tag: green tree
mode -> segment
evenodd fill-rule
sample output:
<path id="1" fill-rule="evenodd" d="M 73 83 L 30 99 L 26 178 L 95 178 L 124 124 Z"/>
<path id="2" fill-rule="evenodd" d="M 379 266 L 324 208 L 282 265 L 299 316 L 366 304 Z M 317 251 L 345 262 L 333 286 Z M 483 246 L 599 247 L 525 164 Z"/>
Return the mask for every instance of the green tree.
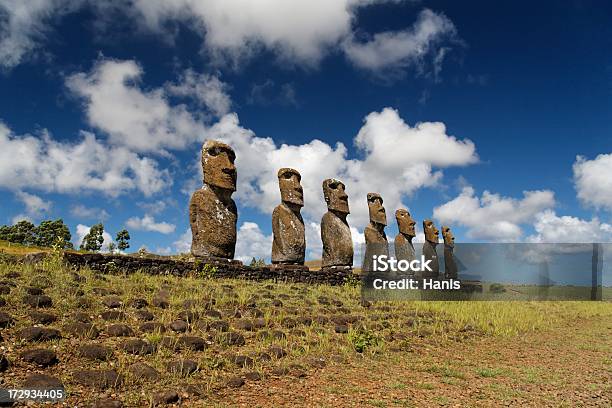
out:
<path id="1" fill-rule="evenodd" d="M 122 229 L 124 230 L 119 231 L 116 236 L 117 247 L 120 251 L 124 251 L 130 247 L 129 241 L 131 237 L 129 233 L 126 229 Z"/>
<path id="2" fill-rule="evenodd" d="M 23 220 L 12 226 L 3 226 L 0 230 L 0 238 L 10 242 L 25 245 L 34 245 L 36 242 L 37 229 L 34 224 L 26 220 Z"/>
<path id="3" fill-rule="evenodd" d="M 103 236 L 104 228 L 102 223 L 99 223 L 92 226 L 88 234 L 86 234 L 79 248 L 89 251 L 99 251 L 102 247 L 104 240 Z"/>
<path id="4" fill-rule="evenodd" d="M 117 247 L 115 243 L 114 242 L 110 242 L 107 246 L 109 253 L 113 254 Z"/>
<path id="5" fill-rule="evenodd" d="M 71 234 L 69 228 L 64 223 L 62 219 L 58 219 L 53 221 L 49 220 L 42 221 L 37 228 L 36 241 L 36 246 L 47 247 L 58 246 L 62 249 L 69 249 L 73 248 L 73 244 L 71 242 Z"/>

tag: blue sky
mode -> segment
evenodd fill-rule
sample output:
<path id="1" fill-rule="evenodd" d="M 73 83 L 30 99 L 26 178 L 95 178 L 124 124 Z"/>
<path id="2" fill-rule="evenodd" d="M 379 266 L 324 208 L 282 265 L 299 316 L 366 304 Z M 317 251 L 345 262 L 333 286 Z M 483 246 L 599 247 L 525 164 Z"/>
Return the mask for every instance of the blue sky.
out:
<path id="1" fill-rule="evenodd" d="M 133 251 L 144 245 L 152 251 L 168 253 L 186 250 L 189 241 L 187 207 L 190 192 L 202 185 L 198 167 L 199 149 L 204 138 L 219 138 L 232 144 L 237 151 L 239 226 L 237 257 L 270 257 L 270 213 L 280 199 L 274 171 L 287 165 L 303 172 L 308 257 L 317 257 L 321 247 L 317 229 L 324 207 L 320 181 L 331 176 L 346 181 L 352 214 L 349 219 L 357 243 L 367 222 L 366 192 L 378 190 L 386 201 L 389 238 L 397 234 L 393 212 L 400 206 L 408 207 L 419 224 L 427 216 L 453 227 L 458 242 L 517 241 L 610 241 L 612 201 L 612 120 L 611 8 L 601 2 L 469 2 L 411 1 L 260 2 L 196 1 L 40 0 L 36 2 L 0 1 L 0 224 L 26 218 L 36 221 L 61 217 L 69 224 L 75 241 L 92 224 L 101 220 L 112 235 L 125 226 L 131 231 Z"/>

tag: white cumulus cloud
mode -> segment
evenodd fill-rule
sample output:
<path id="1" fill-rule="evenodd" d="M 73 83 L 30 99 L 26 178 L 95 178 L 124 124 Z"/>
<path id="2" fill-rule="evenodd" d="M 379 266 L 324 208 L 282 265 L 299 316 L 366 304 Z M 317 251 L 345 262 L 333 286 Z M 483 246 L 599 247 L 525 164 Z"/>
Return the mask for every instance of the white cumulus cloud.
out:
<path id="1" fill-rule="evenodd" d="M 142 218 L 134 217 L 129 218 L 126 222 L 126 226 L 135 230 L 139 230 L 153 232 L 158 232 L 164 234 L 168 234 L 174 232 L 175 228 L 176 228 L 174 224 L 169 223 L 165 222 L 156 222 L 152 216 L 148 215 L 144 215 Z"/>
<path id="2" fill-rule="evenodd" d="M 39 135 L 14 135 L 4 123 L 0 122 L 0 187 L 16 190 L 24 188 L 33 188 L 49 192 L 73 193 L 85 190 L 97 191 L 113 196 L 132 190 L 138 190 L 147 196 L 157 193 L 171 184 L 168 171 L 159 169 L 158 163 L 154 160 L 141 156 L 122 147 L 110 147 L 102 143 L 91 132 L 81 132 L 81 140 L 74 143 L 57 141 L 45 130 Z"/>
<path id="3" fill-rule="evenodd" d="M 348 59 L 354 63 L 357 67 L 376 72 L 388 74 L 392 72 L 400 73 L 412 65 L 420 66 L 425 56 L 431 54 L 432 50 L 438 50 L 433 53 L 434 74 L 438 75 L 443 58 L 449 49 L 444 47 L 440 48 L 438 46 L 442 41 L 456 36 L 456 29 L 454 25 L 445 15 L 435 13 L 428 9 L 421 11 L 414 25 L 410 28 L 402 30 L 377 33 L 368 41 L 360 42 L 352 36 L 344 41 L 343 47 Z"/>
<path id="4" fill-rule="evenodd" d="M 536 234 L 528 237 L 527 241 L 533 242 L 556 243 L 579 243 L 612 242 L 612 225 L 602 222 L 597 218 L 593 218 L 589 221 L 577 217 L 569 216 L 558 216 L 553 210 L 546 210 L 536 215 L 535 220 L 534 227 Z"/>
<path id="5" fill-rule="evenodd" d="M 576 160 L 573 166 L 574 182 L 578 197 L 583 204 L 597 208 L 612 211 L 612 154 L 600 154 L 595 159 L 589 160 L 582 156 L 577 156 Z"/>
<path id="6" fill-rule="evenodd" d="M 16 215 L 12 220 L 13 223 L 23 220 L 33 221 L 39 219 L 44 214 L 50 211 L 52 205 L 52 201 L 45 200 L 39 196 L 22 191 L 17 191 L 15 194 L 18 200 L 20 200 L 25 206 L 25 212 L 21 214 Z"/>
<path id="7" fill-rule="evenodd" d="M 502 196 L 485 190 L 480 198 L 475 195 L 474 189 L 470 186 L 466 186 L 457 197 L 442 205 L 434 208 L 433 216 L 442 223 L 447 224 L 464 226 L 468 228 L 467 234 L 469 238 L 499 241 L 517 241 L 521 239 L 523 231 L 520 225 L 533 222 L 537 214 L 555 205 L 554 194 L 550 190 L 527 191 L 523 192 L 523 198 L 519 199 Z"/>

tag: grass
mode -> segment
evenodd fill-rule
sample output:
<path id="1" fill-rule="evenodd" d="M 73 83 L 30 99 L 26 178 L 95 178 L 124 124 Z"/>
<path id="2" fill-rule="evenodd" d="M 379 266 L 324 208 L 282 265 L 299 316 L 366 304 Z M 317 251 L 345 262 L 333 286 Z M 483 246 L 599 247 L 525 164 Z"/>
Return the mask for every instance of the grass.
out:
<path id="1" fill-rule="evenodd" d="M 612 318 L 612 308 L 605 302 L 453 302 L 432 301 L 377 302 L 368 308 L 361 306 L 360 289 L 350 285 L 338 287 L 284 283 L 241 281 L 208 276 L 192 277 L 156 276 L 141 272 L 128 275 L 114 275 L 102 276 L 86 268 L 77 272 L 87 279 L 79 283 L 73 280 L 74 271 L 63 265 L 59 256 L 51 256 L 38 265 L 22 265 L 0 262 L 0 277 L 15 270 L 21 273 L 19 285 L 6 296 L 7 306 L 3 309 L 16 318 L 16 326 L 2 332 L 10 341 L 17 330 L 31 324 L 21 302 L 23 287 L 40 283 L 43 276 L 52 283 L 44 292 L 52 297 L 54 304 L 51 311 L 61 317 L 58 328 L 75 313 L 79 298 L 89 299 L 90 306 L 79 309 L 92 317 L 99 329 L 113 322 L 104 322 L 99 316 L 106 309 L 96 291 L 103 289 L 117 294 L 124 304 L 118 309 L 127 315 L 117 323 L 129 324 L 138 336 L 160 346 L 164 337 L 180 337 L 172 332 L 139 333 L 139 323 L 134 318 L 134 310 L 127 305 L 133 298 L 144 298 L 150 303 L 159 289 L 168 288 L 170 307 L 166 309 L 148 308 L 155 316 L 155 321 L 169 326 L 185 308 L 183 302 L 195 300 L 191 310 L 199 314 L 198 323 L 205 324 L 218 321 L 216 317 L 207 316 L 208 307 L 203 299 L 214 300 L 213 309 L 221 314 L 221 319 L 229 324 L 230 330 L 241 334 L 245 340 L 244 346 L 223 345 L 216 340 L 213 331 L 201 329 L 195 322 L 190 324 L 188 334 L 206 338 L 210 343 L 205 351 L 182 350 L 179 358 L 195 360 L 199 366 L 198 372 L 186 378 L 165 372 L 165 362 L 179 357 L 175 351 L 161 346 L 152 354 L 144 357 L 131 355 L 118 350 L 117 346 L 123 339 L 103 337 L 97 340 L 115 349 L 114 358 L 107 362 L 97 363 L 96 368 L 114 368 L 126 375 L 126 389 L 121 392 L 128 406 L 139 406 L 150 397 L 141 395 L 142 389 L 153 390 L 187 383 L 201 387 L 205 396 L 216 393 L 229 376 L 242 375 L 248 371 L 258 371 L 265 379 L 274 376 L 273 369 L 286 366 L 291 373 L 296 364 L 309 371 L 312 361 L 323 359 L 328 364 L 339 364 L 353 358 L 393 361 L 392 349 L 406 344 L 417 346 L 433 342 L 462 341 L 484 336 L 507 337 L 548 330 L 563 322 L 578 320 L 595 316 Z M 92 364 L 75 358 L 73 339 L 66 338 L 52 342 L 68 365 L 58 367 L 56 375 L 66 382 L 69 392 L 77 402 L 87 397 L 73 382 L 70 374 L 75 365 Z M 456 367 L 428 362 L 415 369 L 435 375 L 443 385 L 460 385 L 469 380 L 467 373 Z M 136 361 L 144 361 L 163 374 L 158 382 L 144 384 L 130 377 L 127 368 Z M 280 346 L 286 353 L 286 357 L 255 361 L 253 367 L 244 370 L 232 362 L 234 355 L 257 356 L 267 352 L 271 346 Z M 263 317 L 265 327 L 253 331 L 238 329 L 236 324 L 243 319 L 252 320 Z M 503 369 L 489 367 L 473 368 L 479 377 L 494 378 L 507 374 Z M 526 383 L 543 382 L 542 372 L 526 369 L 519 374 Z M 353 317 L 348 334 L 335 333 L 335 321 Z M 408 400 L 395 402 L 372 399 L 370 405 L 378 406 L 410 404 Z M 348 389 L 333 384 L 333 377 L 326 391 L 340 394 Z M 385 386 L 393 390 L 403 390 L 409 386 L 396 380 Z M 281 331 L 285 338 L 277 339 L 270 336 L 257 336 L 264 331 Z M 416 387 L 431 391 L 440 385 L 420 381 Z M 20 381 L 19 373 L 5 378 L 7 385 Z M 291 322 L 302 318 L 312 318 L 312 324 L 298 323 L 295 328 Z M 8 353 L 16 354 L 27 345 L 15 343 L 15 348 Z M 29 367 L 19 366 L 24 376 Z M 282 300 L 282 306 L 275 306 L 273 301 Z M 511 390 L 500 390 L 505 395 L 511 395 Z M 318 322 L 320 316 L 330 321 Z M 25 248 L 10 247 L 21 252 Z M 604 362 L 610 367 L 609 358 Z"/>

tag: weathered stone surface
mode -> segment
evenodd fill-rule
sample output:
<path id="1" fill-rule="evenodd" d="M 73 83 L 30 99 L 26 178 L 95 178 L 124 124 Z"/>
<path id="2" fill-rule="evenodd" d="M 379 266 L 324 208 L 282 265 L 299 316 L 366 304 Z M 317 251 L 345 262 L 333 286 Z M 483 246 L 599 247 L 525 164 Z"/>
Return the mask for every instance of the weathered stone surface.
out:
<path id="1" fill-rule="evenodd" d="M 10 364 L 9 360 L 7 358 L 4 354 L 1 354 L 0 357 L 0 372 L 3 372 L 7 370 Z"/>
<path id="2" fill-rule="evenodd" d="M 23 300 L 24 303 L 32 307 L 36 308 L 40 307 L 41 308 L 48 307 L 52 306 L 52 300 L 49 296 L 45 295 L 26 295 Z"/>
<path id="3" fill-rule="evenodd" d="M 0 312 L 0 328 L 5 328 L 13 325 L 14 324 L 14 320 L 8 313 L 4 312 Z"/>
<path id="4" fill-rule="evenodd" d="M 245 380 L 241 377 L 235 376 L 233 376 L 228 379 L 227 384 L 228 387 L 237 388 L 238 388 L 244 385 L 245 384 Z"/>
<path id="5" fill-rule="evenodd" d="M 116 296 L 107 296 L 107 297 L 103 299 L 102 303 L 109 308 L 113 309 L 121 307 L 122 303 L 122 301 L 120 297 Z"/>
<path id="6" fill-rule="evenodd" d="M 43 389 L 47 388 L 49 389 L 53 388 L 54 389 L 63 388 L 64 384 L 60 380 L 55 377 L 43 374 L 32 374 L 25 378 L 22 384 L 22 388 L 32 389 L 34 388 L 39 389 Z"/>
<path id="7" fill-rule="evenodd" d="M 352 267 L 353 261 L 353 243 L 350 228 L 346 219 L 349 212 L 348 197 L 345 191 L 345 184 L 336 179 L 325 179 L 322 184 L 324 197 L 327 204 L 328 210 L 323 216 L 321 222 L 321 237 L 323 245 L 322 264 L 323 268 L 334 266 L 347 266 Z"/>
<path id="8" fill-rule="evenodd" d="M 153 394 L 153 404 L 154 406 L 177 403 L 180 399 L 179 394 L 175 391 L 167 390 L 169 391 L 160 391 Z"/>
<path id="9" fill-rule="evenodd" d="M 439 262 L 436 248 L 439 242 L 438 238 L 439 232 L 432 220 L 428 219 L 423 221 L 423 226 L 425 237 L 425 241 L 423 245 L 423 254 L 426 260 L 432 260 L 429 264 L 431 271 L 426 271 L 421 275 L 426 278 L 437 278 L 439 273 Z"/>
<path id="10" fill-rule="evenodd" d="M 94 360 L 107 361 L 113 354 L 113 350 L 109 347 L 97 344 L 85 344 L 78 347 L 78 354 L 82 357 L 88 358 Z"/>
<path id="11" fill-rule="evenodd" d="M 150 333 L 154 332 L 163 333 L 167 330 L 166 329 L 165 325 L 159 322 L 146 322 L 142 324 L 141 324 L 139 328 L 142 332 Z"/>
<path id="12" fill-rule="evenodd" d="M 35 323 L 44 324 L 49 324 L 56 321 L 58 317 L 54 315 L 54 314 L 36 311 L 34 311 L 30 313 L 31 320 L 32 319 Z"/>
<path id="13" fill-rule="evenodd" d="M 21 357 L 24 361 L 36 364 L 40 366 L 45 367 L 55 364 L 58 362 L 56 353 L 51 350 L 45 349 L 31 349 L 33 350 L 28 350 L 21 353 Z"/>
<path id="14" fill-rule="evenodd" d="M 245 344 L 245 338 L 241 334 L 234 332 L 221 332 L 215 338 L 218 343 L 225 345 L 232 345 L 241 346 Z"/>
<path id="15" fill-rule="evenodd" d="M 411 216 L 409 212 L 405 209 L 397 209 L 395 215 L 399 231 L 394 240 L 395 258 L 399 260 L 405 260 L 410 262 L 416 259 L 415 250 L 412 241 L 416 235 L 415 226 L 416 222 Z"/>
<path id="16" fill-rule="evenodd" d="M 107 326 L 107 327 L 105 331 L 110 336 L 118 337 L 122 337 L 133 336 L 134 334 L 132 329 L 128 326 L 124 324 L 114 324 Z"/>
<path id="17" fill-rule="evenodd" d="M 64 331 L 74 336 L 81 338 L 85 338 L 94 339 L 99 336 L 99 331 L 95 325 L 90 323 L 76 322 L 70 322 L 64 326 Z"/>
<path id="18" fill-rule="evenodd" d="M 76 383 L 88 386 L 96 387 L 102 389 L 118 387 L 123 383 L 123 376 L 118 373 L 114 370 L 78 370 L 73 373 L 73 379 Z"/>
<path id="19" fill-rule="evenodd" d="M 124 312 L 116 310 L 109 310 L 102 312 L 100 315 L 104 320 L 109 321 L 118 320 L 122 320 L 126 317 Z"/>
<path id="20" fill-rule="evenodd" d="M 124 406 L 122 402 L 118 400 L 106 398 L 102 399 L 101 399 L 94 401 L 91 407 L 94 408 L 123 408 Z"/>
<path id="21" fill-rule="evenodd" d="M 206 347 L 206 342 L 203 338 L 196 336 L 181 336 L 177 341 L 177 347 L 188 348 L 195 351 L 203 351 Z"/>
<path id="22" fill-rule="evenodd" d="M 140 298 L 134 298 L 136 299 L 132 299 L 129 303 L 130 306 L 137 309 L 141 309 L 149 305 L 146 299 Z"/>
<path id="23" fill-rule="evenodd" d="M 377 193 L 368 193 L 367 198 L 370 221 L 364 232 L 366 248 L 364 260 L 362 266 L 363 271 L 373 271 L 373 255 L 384 255 L 389 256 L 388 243 L 384 229 L 387 224 L 386 215 L 382 197 Z"/>
<path id="24" fill-rule="evenodd" d="M 143 340 L 139 339 L 130 339 L 121 343 L 121 348 L 126 352 L 131 354 L 140 355 L 145 355 L 153 353 L 155 349 L 153 345 Z"/>
<path id="25" fill-rule="evenodd" d="M 157 370 L 150 366 L 144 363 L 139 362 L 131 365 L 128 369 L 131 374 L 136 378 L 153 381 L 160 379 L 160 374 Z"/>
<path id="26" fill-rule="evenodd" d="M 176 332 L 185 333 L 188 329 L 188 323 L 182 320 L 175 320 L 169 324 L 170 329 Z"/>
<path id="27" fill-rule="evenodd" d="M 30 342 L 44 341 L 48 341 L 61 338 L 59 330 L 51 328 L 41 327 L 27 327 L 22 329 L 18 332 L 17 337 L 22 340 Z"/>
<path id="28" fill-rule="evenodd" d="M 302 217 L 300 211 L 304 204 L 303 197 L 303 190 L 300 182 L 302 177 L 297 170 L 289 168 L 281 168 L 278 172 L 278 178 L 282 203 L 275 208 L 272 215 L 273 242 L 271 259 L 273 264 L 292 264 L 303 265 L 304 261 L 306 244 L 305 239 L 305 231 L 304 222 Z"/>
<path id="29" fill-rule="evenodd" d="M 197 363 L 192 360 L 187 359 L 183 360 L 178 360 L 169 362 L 166 364 L 166 368 L 169 372 L 178 374 L 182 376 L 186 376 L 193 373 L 197 371 L 198 367 Z"/>
<path id="30" fill-rule="evenodd" d="M 201 159 L 204 177 L 204 186 L 192 195 L 189 207 L 192 236 L 191 253 L 196 256 L 232 259 L 235 253 L 236 235 L 237 208 L 231 196 L 236 189 L 236 183 L 237 173 L 234 165 L 235 153 L 231 147 L 218 141 L 208 140 L 203 145 Z"/>
<path id="31" fill-rule="evenodd" d="M 454 253 L 455 239 L 449 226 L 442 226 L 442 233 L 444 241 L 444 259 L 445 269 L 444 274 L 446 279 L 458 279 L 458 271 L 456 263 L 454 257 Z"/>
<path id="32" fill-rule="evenodd" d="M 138 320 L 145 321 L 149 321 L 154 319 L 155 317 L 152 313 L 146 310 L 139 310 L 135 312 L 135 316 Z"/>

